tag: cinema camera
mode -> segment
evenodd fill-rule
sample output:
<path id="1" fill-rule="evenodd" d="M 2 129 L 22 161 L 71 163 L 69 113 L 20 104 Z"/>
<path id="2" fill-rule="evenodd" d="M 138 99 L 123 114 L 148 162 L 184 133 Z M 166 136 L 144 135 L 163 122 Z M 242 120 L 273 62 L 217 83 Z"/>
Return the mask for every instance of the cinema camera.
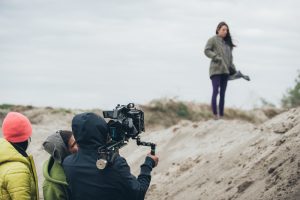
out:
<path id="1" fill-rule="evenodd" d="M 148 142 L 143 142 L 140 138 L 140 134 L 145 131 L 144 122 L 144 111 L 137 109 L 133 103 L 129 103 L 128 105 L 117 105 L 116 108 L 111 111 L 103 111 L 104 118 L 109 118 L 110 120 L 108 123 L 109 132 L 110 140 L 105 146 L 99 147 L 98 151 L 99 157 L 96 164 L 99 169 L 104 169 L 108 163 L 113 162 L 115 156 L 119 149 L 128 144 L 129 139 L 135 139 L 137 145 L 146 146 L 151 146 L 151 155 L 155 155 L 156 144 Z"/>

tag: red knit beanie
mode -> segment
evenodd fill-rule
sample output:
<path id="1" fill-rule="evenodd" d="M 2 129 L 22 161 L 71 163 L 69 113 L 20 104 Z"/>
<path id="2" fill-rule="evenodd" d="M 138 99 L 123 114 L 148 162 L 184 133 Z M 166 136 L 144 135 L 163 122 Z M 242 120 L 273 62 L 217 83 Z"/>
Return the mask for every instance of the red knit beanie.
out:
<path id="1" fill-rule="evenodd" d="M 30 137 L 32 133 L 32 129 L 31 124 L 28 118 L 20 113 L 14 112 L 9 112 L 4 119 L 2 126 L 2 130 L 3 134 L 4 137 L 7 141 L 15 143 L 22 142 L 26 141 Z"/>

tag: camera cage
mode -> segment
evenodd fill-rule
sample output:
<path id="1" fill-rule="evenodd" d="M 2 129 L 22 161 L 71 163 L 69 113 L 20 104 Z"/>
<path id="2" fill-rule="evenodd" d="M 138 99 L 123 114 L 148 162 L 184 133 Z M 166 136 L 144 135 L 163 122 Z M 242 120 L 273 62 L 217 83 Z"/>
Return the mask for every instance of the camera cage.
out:
<path id="1" fill-rule="evenodd" d="M 130 138 L 135 139 L 140 133 L 145 131 L 144 124 L 144 114 L 142 110 L 137 109 L 133 103 L 129 103 L 128 105 L 122 105 L 118 104 L 114 110 L 110 111 L 103 111 L 103 114 L 104 118 L 108 118 L 111 119 L 108 123 L 109 130 L 109 134 L 112 139 L 112 140 L 119 141 L 123 139 L 127 140 Z"/>
<path id="2" fill-rule="evenodd" d="M 145 131 L 144 120 L 144 111 L 140 110 L 135 107 L 134 103 L 130 103 L 126 105 L 122 105 L 118 104 L 112 111 L 103 111 L 104 118 L 109 118 L 110 120 L 108 123 L 109 130 L 109 134 L 112 141 L 107 145 L 106 149 L 115 151 L 121 148 L 127 144 L 130 138 L 135 139 L 138 146 L 151 146 L 151 155 L 155 155 L 156 144 L 149 142 L 145 142 L 141 141 L 139 134 Z"/>

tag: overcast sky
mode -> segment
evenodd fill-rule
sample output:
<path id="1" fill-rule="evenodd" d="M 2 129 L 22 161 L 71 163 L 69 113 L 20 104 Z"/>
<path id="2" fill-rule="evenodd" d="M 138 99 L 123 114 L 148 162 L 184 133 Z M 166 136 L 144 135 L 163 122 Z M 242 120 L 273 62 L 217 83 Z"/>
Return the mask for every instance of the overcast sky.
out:
<path id="1" fill-rule="evenodd" d="M 237 68 L 252 78 L 251 82 L 240 80 L 229 82 L 226 97 L 226 105 L 246 109 L 259 105 L 261 97 L 278 105 L 281 98 L 288 88 L 293 86 L 300 66 L 300 28 L 298 20 L 300 19 L 300 2 L 296 0 L 277 1 L 271 0 L 187 0 L 110 0 L 0 0 L 0 103 L 27 104 L 38 106 L 55 106 L 71 108 L 111 108 L 118 103 L 125 104 L 129 102 L 146 103 L 153 99 L 165 97 L 177 97 L 181 99 L 206 103 L 210 102 L 212 88 L 208 73 L 209 61 L 203 52 L 207 40 L 215 34 L 215 28 L 220 21 L 227 21 L 234 41 L 238 47 L 233 50 L 234 62 Z"/>

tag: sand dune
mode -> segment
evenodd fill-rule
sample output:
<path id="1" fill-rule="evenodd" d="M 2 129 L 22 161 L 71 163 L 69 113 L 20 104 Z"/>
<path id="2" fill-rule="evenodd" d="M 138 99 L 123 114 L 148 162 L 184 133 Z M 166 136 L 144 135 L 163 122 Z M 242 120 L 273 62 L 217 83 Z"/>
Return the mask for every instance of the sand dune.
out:
<path id="1" fill-rule="evenodd" d="M 255 124 L 239 120 L 212 120 L 196 122 L 182 121 L 176 125 L 164 130 L 146 132 L 141 135 L 143 140 L 157 143 L 157 154 L 160 158 L 159 166 L 153 170 L 152 182 L 146 196 L 147 200 L 183 200 L 225 200 L 234 199 L 247 200 L 300 199 L 300 107 L 281 114 L 261 124 Z M 34 121 L 32 142 L 29 150 L 34 156 L 38 172 L 40 192 L 43 180 L 42 171 L 42 164 L 49 156 L 41 147 L 43 140 L 50 134 L 59 129 L 70 129 L 71 120 L 74 114 L 82 111 L 74 111 L 73 113 L 55 112 L 45 109 L 34 109 L 25 112 Z M 145 155 L 149 152 L 149 148 L 136 146 L 135 141 L 132 142 L 121 150 L 121 154 L 126 158 L 131 167 L 133 174 L 138 175 L 139 171 L 139 165 L 143 162 Z"/>
<path id="2" fill-rule="evenodd" d="M 143 139 L 152 141 L 158 144 L 157 154 L 160 158 L 159 166 L 155 169 L 150 188 L 147 194 L 147 200 L 152 200 L 166 199 L 175 200 L 183 199 L 196 200 L 200 199 L 209 200 L 221 200 L 234 199 L 247 200 L 296 199 L 300 199 L 300 108 L 298 108 L 282 114 L 260 125 L 254 125 L 250 123 L 234 120 L 220 120 L 216 121 L 212 120 L 197 123 L 183 122 L 166 130 L 149 133 L 145 134 Z M 128 147 L 124 148 L 122 153 L 127 157 L 129 162 L 135 167 L 131 168 L 136 175 L 138 172 L 138 163 L 142 162 L 143 156 L 147 150 L 142 150 L 134 146 L 134 144 L 130 144 Z"/>

